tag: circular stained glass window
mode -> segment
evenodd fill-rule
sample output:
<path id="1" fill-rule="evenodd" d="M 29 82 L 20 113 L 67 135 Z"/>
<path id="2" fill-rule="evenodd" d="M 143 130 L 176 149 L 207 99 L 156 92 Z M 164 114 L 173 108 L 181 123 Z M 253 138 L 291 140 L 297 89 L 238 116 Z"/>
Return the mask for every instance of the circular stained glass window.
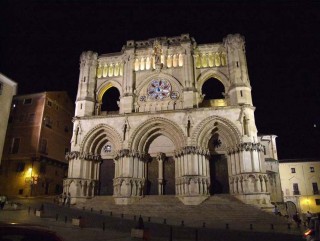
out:
<path id="1" fill-rule="evenodd" d="M 161 79 L 157 79 L 159 80 L 152 80 L 149 86 L 148 85 L 147 93 L 150 98 L 158 100 L 161 100 L 170 96 L 171 90 L 171 85 L 168 81 Z"/>

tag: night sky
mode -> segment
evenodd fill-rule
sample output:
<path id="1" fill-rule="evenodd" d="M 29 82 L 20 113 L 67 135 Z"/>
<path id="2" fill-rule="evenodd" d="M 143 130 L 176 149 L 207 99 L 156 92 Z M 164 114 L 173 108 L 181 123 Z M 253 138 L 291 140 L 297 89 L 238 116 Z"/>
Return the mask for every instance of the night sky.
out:
<path id="1" fill-rule="evenodd" d="M 320 60 L 320 3 L 297 4 L 292 1 L 278 3 L 272 2 L 262 3 L 231 1 L 210 3 L 206 1 L 188 1 L 171 3 L 163 1 L 134 1 L 128 2 L 96 1 L 11 1 L 1 0 L 0 5 L 0 72 L 18 83 L 18 95 L 45 91 L 66 90 L 75 101 L 79 74 L 79 58 L 82 51 L 92 50 L 100 54 L 120 51 L 127 40 L 144 40 L 155 37 L 165 36 L 170 37 L 188 33 L 195 38 L 198 44 L 220 42 L 229 34 L 239 33 L 245 37 L 248 68 L 252 89 L 258 134 L 274 134 L 278 136 L 277 141 L 279 159 L 306 158 L 316 158 L 320 160 Z"/>

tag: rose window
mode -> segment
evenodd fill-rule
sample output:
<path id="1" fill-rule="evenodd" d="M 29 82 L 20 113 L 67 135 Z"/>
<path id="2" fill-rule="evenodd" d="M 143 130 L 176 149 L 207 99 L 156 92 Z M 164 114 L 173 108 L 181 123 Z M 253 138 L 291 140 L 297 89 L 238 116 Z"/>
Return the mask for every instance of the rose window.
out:
<path id="1" fill-rule="evenodd" d="M 168 81 L 161 79 L 159 80 L 153 80 L 150 84 L 147 90 L 148 96 L 153 99 L 160 100 L 161 100 L 170 96 L 171 90 L 171 85 Z"/>

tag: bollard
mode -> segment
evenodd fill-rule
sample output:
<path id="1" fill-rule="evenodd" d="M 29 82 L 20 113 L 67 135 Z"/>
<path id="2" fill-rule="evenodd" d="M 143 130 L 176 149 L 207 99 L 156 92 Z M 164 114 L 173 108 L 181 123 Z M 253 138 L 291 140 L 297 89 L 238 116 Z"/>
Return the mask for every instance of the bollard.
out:
<path id="1" fill-rule="evenodd" d="M 172 241 L 172 235 L 173 237 L 172 233 L 173 235 L 172 226 L 170 226 L 169 237 L 169 241 Z"/>
<path id="2" fill-rule="evenodd" d="M 165 218 L 163 222 L 165 225 L 167 223 Z"/>
<path id="3" fill-rule="evenodd" d="M 271 230 L 274 230 L 274 226 L 275 225 L 271 224 Z"/>
<path id="4" fill-rule="evenodd" d="M 181 221 L 181 226 L 184 226 L 184 220 Z"/>
<path id="5" fill-rule="evenodd" d="M 148 222 L 152 221 L 151 220 L 151 217 L 148 217 Z"/>
<path id="6" fill-rule="evenodd" d="M 205 228 L 206 224 L 204 221 L 202 227 Z"/>
<path id="7" fill-rule="evenodd" d="M 93 208 L 91 208 L 91 212 L 93 212 Z"/>
<path id="8" fill-rule="evenodd" d="M 230 224 L 226 223 L 226 229 L 229 229 L 229 225 Z"/>
<path id="9" fill-rule="evenodd" d="M 65 216 L 65 223 L 67 223 L 67 216 Z"/>
<path id="10" fill-rule="evenodd" d="M 111 210 L 110 215 L 111 217 L 113 215 Z"/>
<path id="11" fill-rule="evenodd" d="M 195 241 L 198 241 L 198 229 L 196 229 L 195 232 Z"/>
<path id="12" fill-rule="evenodd" d="M 105 223 L 104 221 L 102 227 L 103 231 L 105 231 Z"/>
<path id="13" fill-rule="evenodd" d="M 102 210 L 100 210 L 100 214 L 102 214 Z"/>
<path id="14" fill-rule="evenodd" d="M 36 215 L 36 208 L 34 208 L 34 215 Z"/>
<path id="15" fill-rule="evenodd" d="M 288 229 L 291 229 L 291 224 L 290 223 L 286 224 L 288 225 Z"/>
<path id="16" fill-rule="evenodd" d="M 58 214 L 56 214 L 56 221 L 58 221 Z"/>
<path id="17" fill-rule="evenodd" d="M 253 225 L 251 223 L 250 225 L 250 230 L 254 229 L 253 228 Z"/>
<path id="18" fill-rule="evenodd" d="M 31 208 L 29 205 L 28 210 L 28 214 L 30 214 Z"/>

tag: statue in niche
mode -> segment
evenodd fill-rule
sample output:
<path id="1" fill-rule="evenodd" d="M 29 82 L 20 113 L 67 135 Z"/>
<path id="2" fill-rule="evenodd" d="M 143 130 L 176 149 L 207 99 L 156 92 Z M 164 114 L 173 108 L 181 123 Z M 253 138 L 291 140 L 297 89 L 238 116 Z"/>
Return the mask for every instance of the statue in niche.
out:
<path id="1" fill-rule="evenodd" d="M 155 64 L 157 65 L 161 65 L 161 58 L 162 50 L 161 45 L 159 40 L 155 40 L 154 44 L 153 53 L 155 57 Z"/>

